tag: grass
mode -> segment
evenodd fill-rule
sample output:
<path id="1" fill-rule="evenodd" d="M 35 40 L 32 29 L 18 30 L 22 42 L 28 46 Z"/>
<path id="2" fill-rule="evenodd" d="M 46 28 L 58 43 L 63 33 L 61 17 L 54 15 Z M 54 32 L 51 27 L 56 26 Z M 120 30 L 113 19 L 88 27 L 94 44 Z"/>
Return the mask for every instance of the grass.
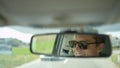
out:
<path id="1" fill-rule="evenodd" d="M 32 45 L 34 46 L 33 49 L 34 51 L 39 53 L 52 54 L 53 49 L 54 45 L 54 41 L 44 41 L 46 42 L 42 41 L 40 41 L 38 42 L 36 44 L 36 42 Z"/>
<path id="2" fill-rule="evenodd" d="M 29 51 L 29 46 L 28 48 L 26 47 L 13 47 L 12 50 L 12 54 L 10 55 L 6 55 L 0 54 L 0 68 L 16 68 L 14 67 L 19 66 L 23 64 L 27 63 L 36 59 L 40 57 L 37 55 L 35 55 L 31 54 L 30 49 Z M 35 51 L 49 54 L 52 53 L 53 45 L 54 47 L 54 42 L 52 41 L 46 41 L 48 42 L 44 41 L 39 42 L 41 41 L 39 41 L 37 44 L 36 49 Z"/>
<path id="3" fill-rule="evenodd" d="M 112 55 L 111 59 L 113 63 L 114 63 L 120 68 L 120 63 L 117 62 L 118 58 L 118 54 L 113 54 L 115 55 Z"/>
<path id="4" fill-rule="evenodd" d="M 120 46 L 115 46 L 117 47 L 112 47 L 113 50 L 119 50 L 120 48 Z"/>
<path id="5" fill-rule="evenodd" d="M 13 47 L 12 50 L 12 54 L 17 55 L 19 55 L 24 54 L 22 55 L 27 54 L 31 54 L 31 53 L 29 49 L 29 48 L 26 47 L 26 48 L 21 47 L 23 48 L 17 47 Z"/>
<path id="6" fill-rule="evenodd" d="M 12 68 L 13 68 L 17 66 L 19 66 L 25 63 L 27 63 L 36 59 L 40 57 L 37 55 L 30 54 L 32 53 L 30 52 L 29 48 L 25 47 L 26 48 L 22 47 L 13 47 L 12 50 L 12 54 L 10 55 L 6 55 L 0 54 L 0 68 L 9 68 L 7 67 Z"/>
<path id="7" fill-rule="evenodd" d="M 39 58 L 39 55 L 35 55 L 31 54 L 30 49 L 29 51 L 29 46 L 28 48 L 26 47 L 13 47 L 12 50 L 12 54 L 10 55 L 6 55 L 0 54 L 0 68 L 14 68 L 21 65 L 32 61 Z M 56 35 L 52 35 L 50 36 L 43 36 L 39 37 L 41 36 L 35 37 L 35 40 L 38 40 L 36 44 L 36 41 L 34 44 L 38 46 L 32 48 L 35 48 L 35 51 L 48 54 L 52 53 L 53 48 Z"/>
<path id="8" fill-rule="evenodd" d="M 44 35 L 42 36 L 37 36 L 33 38 L 32 45 L 32 50 L 37 53 L 51 54 L 52 54 L 53 48 L 54 48 L 54 44 L 56 36 L 57 35 Z"/>
<path id="9" fill-rule="evenodd" d="M 23 64 L 34 60 L 38 58 L 39 58 L 39 56 L 30 54 L 28 55 L 1 55 L 0 53 L 0 68 L 14 68 L 15 67 Z"/>

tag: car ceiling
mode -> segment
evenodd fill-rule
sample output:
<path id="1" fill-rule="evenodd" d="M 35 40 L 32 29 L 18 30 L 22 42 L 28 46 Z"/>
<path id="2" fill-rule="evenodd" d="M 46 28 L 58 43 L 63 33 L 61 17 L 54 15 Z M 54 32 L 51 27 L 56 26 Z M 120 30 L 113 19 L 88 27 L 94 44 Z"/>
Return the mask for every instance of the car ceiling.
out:
<path id="1" fill-rule="evenodd" d="M 89 24 L 93 25 L 110 24 L 118 22 L 120 22 L 120 0 L 0 0 L 0 25 L 21 25 L 36 26 L 62 26 L 75 25 L 73 26 L 80 25 Z"/>

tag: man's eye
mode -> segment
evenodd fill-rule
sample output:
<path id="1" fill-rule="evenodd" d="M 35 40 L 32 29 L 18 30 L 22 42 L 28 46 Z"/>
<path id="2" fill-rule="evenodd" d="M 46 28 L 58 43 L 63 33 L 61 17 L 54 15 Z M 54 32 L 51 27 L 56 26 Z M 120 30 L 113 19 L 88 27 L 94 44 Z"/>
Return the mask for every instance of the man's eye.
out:
<path id="1" fill-rule="evenodd" d="M 87 42 L 82 42 L 82 45 L 87 46 Z"/>
<path id="2" fill-rule="evenodd" d="M 79 45 L 79 47 L 83 49 L 87 49 L 87 42 L 80 42 Z"/>

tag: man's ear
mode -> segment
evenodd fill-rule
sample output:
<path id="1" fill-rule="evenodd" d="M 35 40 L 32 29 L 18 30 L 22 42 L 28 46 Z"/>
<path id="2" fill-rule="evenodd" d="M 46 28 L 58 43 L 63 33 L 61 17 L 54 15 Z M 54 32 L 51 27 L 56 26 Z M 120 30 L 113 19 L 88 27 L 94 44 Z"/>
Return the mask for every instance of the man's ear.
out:
<path id="1" fill-rule="evenodd" d="M 98 52 L 102 52 L 102 51 L 104 48 L 104 43 L 100 43 L 98 47 L 97 46 Z"/>

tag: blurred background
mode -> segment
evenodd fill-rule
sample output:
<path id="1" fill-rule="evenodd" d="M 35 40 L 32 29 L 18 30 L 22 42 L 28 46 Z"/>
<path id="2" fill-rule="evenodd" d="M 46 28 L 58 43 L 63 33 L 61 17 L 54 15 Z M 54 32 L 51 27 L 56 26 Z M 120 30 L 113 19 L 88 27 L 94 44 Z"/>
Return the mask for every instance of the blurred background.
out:
<path id="1" fill-rule="evenodd" d="M 118 67 L 120 68 L 120 0 L 0 0 L 0 68 L 5 68 L 10 67 L 8 68 L 18 67 L 24 64 L 29 63 L 37 59 L 39 59 L 39 57 L 40 56 L 31 54 L 29 50 L 30 38 L 31 40 L 32 35 L 41 33 L 58 32 L 62 31 L 63 30 L 78 30 L 81 32 L 85 32 L 105 34 L 109 35 L 110 37 L 113 51 L 111 56 L 109 57 L 110 63 L 115 65 L 116 68 Z"/>

